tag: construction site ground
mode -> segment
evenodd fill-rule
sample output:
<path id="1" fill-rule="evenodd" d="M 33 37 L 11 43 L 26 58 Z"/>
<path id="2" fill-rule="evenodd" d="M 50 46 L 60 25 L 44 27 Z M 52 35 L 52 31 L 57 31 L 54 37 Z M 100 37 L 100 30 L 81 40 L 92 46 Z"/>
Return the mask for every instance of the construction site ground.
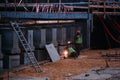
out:
<path id="1" fill-rule="evenodd" d="M 96 68 L 104 68 L 108 67 L 113 68 L 120 68 L 120 57 L 116 58 L 115 57 L 110 59 L 110 60 L 105 59 L 107 58 L 101 57 L 101 55 L 107 54 L 105 53 L 115 54 L 116 52 L 120 54 L 120 49 L 110 49 L 108 50 L 85 50 L 81 51 L 80 55 L 77 59 L 71 58 L 66 59 L 60 58 L 62 59 L 58 61 L 53 63 L 54 62 L 48 62 L 41 65 L 41 66 L 43 70 L 44 71 L 40 73 L 36 73 L 33 67 L 29 67 L 16 71 L 10 71 L 5 72 L 2 74 L 0 76 L 3 77 L 3 80 L 8 80 L 8 78 L 12 78 L 17 76 L 22 77 L 39 77 L 43 78 L 46 77 L 50 80 L 65 80 L 69 78 L 69 77 L 73 77 L 74 76 L 79 75 L 88 71 L 91 69 Z M 108 61 L 108 63 L 106 62 Z"/>

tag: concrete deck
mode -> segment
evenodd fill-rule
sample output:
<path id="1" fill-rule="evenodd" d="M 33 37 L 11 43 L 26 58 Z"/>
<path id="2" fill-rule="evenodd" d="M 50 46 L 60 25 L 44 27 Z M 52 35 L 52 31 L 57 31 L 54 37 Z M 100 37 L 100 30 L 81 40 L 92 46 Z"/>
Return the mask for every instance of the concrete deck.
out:
<path id="1" fill-rule="evenodd" d="M 46 78 L 34 77 L 25 77 L 18 76 L 8 79 L 11 80 L 49 80 L 49 78 L 44 77 Z"/>
<path id="2" fill-rule="evenodd" d="M 85 73 L 72 77 L 69 79 L 66 80 L 120 80 L 120 68 L 95 68 Z"/>

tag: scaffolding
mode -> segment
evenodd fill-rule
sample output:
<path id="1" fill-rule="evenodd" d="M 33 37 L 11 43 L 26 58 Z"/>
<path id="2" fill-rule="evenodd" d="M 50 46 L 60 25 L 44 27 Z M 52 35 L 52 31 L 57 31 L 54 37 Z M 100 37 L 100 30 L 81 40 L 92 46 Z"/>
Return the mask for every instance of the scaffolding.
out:
<path id="1" fill-rule="evenodd" d="M 120 1 L 112 0 L 89 0 L 89 7 L 91 10 L 93 14 L 102 14 L 107 15 L 109 14 L 112 15 L 110 14 L 115 15 L 120 15 Z"/>
<path id="2" fill-rule="evenodd" d="M 108 15 L 106 14 L 119 15 L 120 13 L 120 1 L 116 0 L 90 0 L 83 2 L 66 3 L 62 3 L 61 0 L 58 1 L 60 2 L 56 3 L 49 3 L 49 0 L 45 3 L 37 3 L 39 2 L 33 3 L 26 3 L 21 0 L 19 2 L 9 3 L 10 2 L 0 3 L 0 7 L 2 10 L 3 11 L 8 11 L 8 10 L 12 11 L 10 10 L 15 11 L 19 11 L 34 12 L 38 12 L 36 13 L 40 12 L 53 13 L 62 13 L 77 12 L 88 13 L 97 14 L 101 14 Z M 12 9 L 9 9 L 10 8 Z"/>

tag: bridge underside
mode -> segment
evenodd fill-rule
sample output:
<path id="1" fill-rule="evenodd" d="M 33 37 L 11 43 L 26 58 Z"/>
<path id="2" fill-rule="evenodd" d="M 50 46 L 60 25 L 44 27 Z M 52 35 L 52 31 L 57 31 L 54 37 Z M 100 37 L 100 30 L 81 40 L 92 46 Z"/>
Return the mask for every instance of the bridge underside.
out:
<path id="1" fill-rule="evenodd" d="M 0 12 L 1 18 L 17 18 L 21 19 L 19 18 L 24 19 L 39 19 L 37 20 L 44 19 L 49 19 L 56 20 L 54 19 L 61 20 L 74 19 L 88 19 L 88 16 L 90 16 L 86 13 L 42 13 L 28 12 Z"/>

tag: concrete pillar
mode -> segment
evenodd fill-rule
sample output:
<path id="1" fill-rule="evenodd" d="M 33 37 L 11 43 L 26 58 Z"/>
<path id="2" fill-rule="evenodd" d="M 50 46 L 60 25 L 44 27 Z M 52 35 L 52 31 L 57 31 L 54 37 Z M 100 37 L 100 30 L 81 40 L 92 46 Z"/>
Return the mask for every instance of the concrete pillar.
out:
<path id="1" fill-rule="evenodd" d="M 59 34 L 60 36 L 61 34 L 61 39 L 59 43 L 62 45 L 65 45 L 66 43 L 66 28 L 62 28 Z M 61 55 L 65 47 L 66 46 L 59 46 L 59 51 L 58 51 L 60 55 Z"/>
<path id="2" fill-rule="evenodd" d="M 14 68 L 20 65 L 20 56 L 18 55 L 4 55 L 4 67 L 5 69 L 9 69 Z"/>
<path id="3" fill-rule="evenodd" d="M 3 59 L 2 61 L 3 57 L 3 54 L 1 50 L 1 34 L 0 36 L 0 69 L 4 68 L 3 67 Z"/>
<path id="4" fill-rule="evenodd" d="M 46 43 L 46 29 L 41 29 L 41 40 L 40 47 L 44 47 Z"/>
<path id="5" fill-rule="evenodd" d="M 59 34 L 62 35 L 62 42 L 61 40 L 62 44 L 66 44 L 66 28 L 62 28 L 62 33 Z"/>
<path id="6" fill-rule="evenodd" d="M 33 30 L 28 30 L 28 42 L 30 45 L 33 51 L 35 48 L 33 42 Z"/>
<path id="7" fill-rule="evenodd" d="M 72 43 L 74 40 L 75 32 L 75 28 L 73 27 L 71 27 L 71 31 L 70 36 L 71 34 L 70 39 Z"/>
<path id="8" fill-rule="evenodd" d="M 15 32 L 13 30 L 13 46 L 11 52 L 13 54 L 20 53 L 21 52 L 19 46 L 19 41 L 17 36 Z"/>
<path id="9" fill-rule="evenodd" d="M 52 30 L 52 43 L 55 45 L 53 46 L 57 46 L 57 30 L 58 29 L 54 28 Z"/>
<path id="10" fill-rule="evenodd" d="M 11 53 L 13 46 L 13 31 L 6 29 L 8 30 L 3 29 L 2 31 L 1 29 L 2 37 L 2 52 L 6 54 L 7 52 L 7 54 L 11 54 Z"/>
<path id="11" fill-rule="evenodd" d="M 37 50 L 40 46 L 41 38 L 41 31 L 39 30 L 34 30 L 33 35 L 34 42 L 33 40 L 34 44 L 34 46 Z"/>

